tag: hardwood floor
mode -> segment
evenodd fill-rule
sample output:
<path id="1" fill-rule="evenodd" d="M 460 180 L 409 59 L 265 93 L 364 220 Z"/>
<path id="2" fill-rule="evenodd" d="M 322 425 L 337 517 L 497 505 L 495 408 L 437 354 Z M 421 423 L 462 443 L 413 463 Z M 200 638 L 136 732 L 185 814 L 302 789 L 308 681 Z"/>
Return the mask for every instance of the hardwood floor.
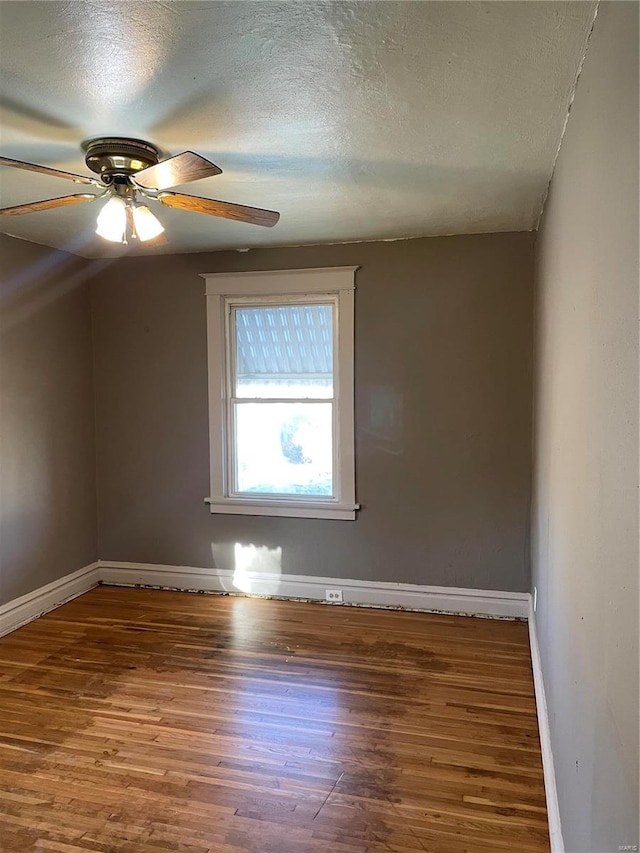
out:
<path id="1" fill-rule="evenodd" d="M 0 640 L 0 850 L 4 853 L 39 851 L 122 853 L 242 853 L 367 853 L 427 851 L 431 853 L 536 853 L 550 850 L 526 623 L 158 591 L 100 587 Z"/>

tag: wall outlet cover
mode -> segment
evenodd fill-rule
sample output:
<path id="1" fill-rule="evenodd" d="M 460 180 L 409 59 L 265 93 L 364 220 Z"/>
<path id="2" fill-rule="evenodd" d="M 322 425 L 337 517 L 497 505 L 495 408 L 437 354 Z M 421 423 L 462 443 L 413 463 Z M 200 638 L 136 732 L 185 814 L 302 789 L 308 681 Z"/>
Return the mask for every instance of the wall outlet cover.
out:
<path id="1" fill-rule="evenodd" d="M 343 591 L 340 589 L 327 589 L 325 592 L 325 597 L 326 601 L 337 603 L 343 603 Z"/>

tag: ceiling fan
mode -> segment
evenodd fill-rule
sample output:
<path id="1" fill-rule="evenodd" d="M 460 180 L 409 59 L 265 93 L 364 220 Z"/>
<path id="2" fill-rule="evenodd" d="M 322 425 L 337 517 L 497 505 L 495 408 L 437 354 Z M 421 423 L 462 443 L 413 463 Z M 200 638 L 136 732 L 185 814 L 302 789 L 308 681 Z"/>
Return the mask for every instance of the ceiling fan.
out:
<path id="1" fill-rule="evenodd" d="M 85 192 L 0 209 L 0 216 L 11 216 L 37 212 L 108 197 L 97 218 L 96 234 L 112 242 L 127 243 L 127 236 L 142 241 L 152 240 L 164 231 L 162 224 L 142 200 L 151 199 L 170 207 L 268 227 L 274 226 L 280 220 L 278 212 L 206 198 L 171 192 L 168 188 L 223 173 L 220 168 L 196 153 L 187 151 L 161 161 L 161 150 L 147 141 L 117 137 L 105 137 L 82 142 L 86 166 L 100 178 L 71 173 L 46 166 L 0 157 L 0 165 L 7 166 L 62 178 L 97 189 L 100 192 Z"/>

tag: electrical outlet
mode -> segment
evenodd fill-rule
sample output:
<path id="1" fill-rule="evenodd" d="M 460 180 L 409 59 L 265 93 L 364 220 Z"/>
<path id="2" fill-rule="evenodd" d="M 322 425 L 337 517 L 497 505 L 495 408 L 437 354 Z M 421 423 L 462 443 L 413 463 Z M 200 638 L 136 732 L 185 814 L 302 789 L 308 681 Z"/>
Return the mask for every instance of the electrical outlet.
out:
<path id="1" fill-rule="evenodd" d="M 533 595 L 533 607 L 534 613 L 536 612 L 537 608 L 537 587 L 534 586 Z"/>
<path id="2" fill-rule="evenodd" d="M 325 592 L 325 597 L 326 601 L 337 603 L 343 603 L 343 590 L 330 589 L 332 590 L 327 589 Z"/>

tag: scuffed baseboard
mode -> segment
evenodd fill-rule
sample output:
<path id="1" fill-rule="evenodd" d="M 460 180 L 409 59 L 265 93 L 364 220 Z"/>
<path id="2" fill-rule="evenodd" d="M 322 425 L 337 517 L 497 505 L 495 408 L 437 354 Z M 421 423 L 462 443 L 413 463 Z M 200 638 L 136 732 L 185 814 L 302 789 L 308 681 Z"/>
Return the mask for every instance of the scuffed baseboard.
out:
<path id="1" fill-rule="evenodd" d="M 99 582 L 99 568 L 98 563 L 94 562 L 70 574 L 64 576 L 42 587 L 0 606 L 0 637 L 14 630 L 95 587 Z"/>
<path id="2" fill-rule="evenodd" d="M 99 561 L 100 581 L 105 584 L 142 586 L 183 590 L 258 595 L 281 598 L 324 601 L 326 589 L 341 590 L 344 604 L 470 615 L 498 618 L 527 619 L 529 594 L 508 592 L 341 579 L 328 577 L 314 577 L 259 571 L 215 569 L 127 562 Z"/>
<path id="3" fill-rule="evenodd" d="M 520 593 L 341 579 L 326 577 L 311 577 L 260 571 L 242 571 L 128 562 L 97 561 L 0 607 L 0 637 L 100 584 L 147 587 L 191 591 L 262 596 L 301 600 L 325 601 L 326 589 L 342 590 L 343 604 L 478 616 L 491 618 L 527 619 L 529 593 Z"/>
<path id="4" fill-rule="evenodd" d="M 537 636 L 536 624 L 532 601 L 529 601 L 528 623 L 537 715 L 541 748 L 550 839 L 551 853 L 566 853 L 563 840 L 557 792 L 548 711 L 544 686 L 541 659 Z"/>

